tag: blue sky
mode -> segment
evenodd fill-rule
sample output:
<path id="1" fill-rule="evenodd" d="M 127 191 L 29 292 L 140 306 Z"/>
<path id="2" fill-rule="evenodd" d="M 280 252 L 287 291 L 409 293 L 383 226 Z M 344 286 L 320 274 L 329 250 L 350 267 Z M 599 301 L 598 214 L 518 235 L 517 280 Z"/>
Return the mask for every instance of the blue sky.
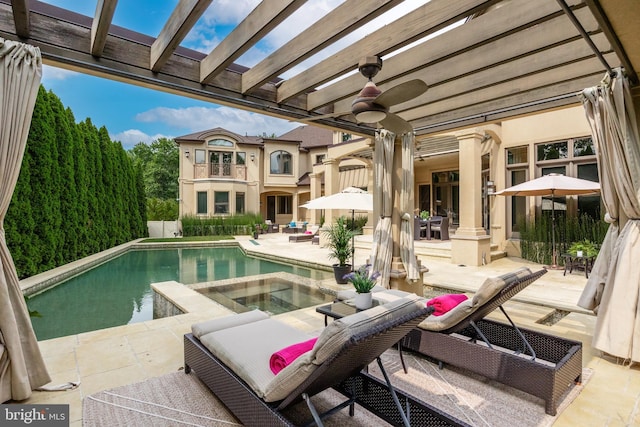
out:
<path id="1" fill-rule="evenodd" d="M 294 122 L 214 104 L 48 66 L 44 66 L 42 83 L 46 89 L 51 90 L 73 111 L 77 122 L 89 117 L 97 127 L 106 126 L 113 140 L 121 141 L 126 150 L 140 142 L 148 143 L 160 137 L 170 138 L 219 126 L 240 134 L 259 135 L 263 133 L 280 135 L 300 125 Z M 211 5 L 181 44 L 186 47 L 208 53 L 258 4 L 260 0 L 214 0 Z M 235 62 L 251 67 L 345 0 L 310 0 L 306 4 L 274 30 L 257 45 Z M 120 0 L 117 5 L 112 24 L 126 27 L 156 38 L 179 0 Z M 281 76 L 294 75 L 310 63 L 322 59 L 343 48 L 355 38 L 364 36 L 374 28 L 394 20 L 399 15 L 429 0 L 411 0 L 382 16 L 354 36 L 341 40 Z M 69 9 L 88 16 L 95 15 L 96 0 L 43 0 L 48 3 Z"/>

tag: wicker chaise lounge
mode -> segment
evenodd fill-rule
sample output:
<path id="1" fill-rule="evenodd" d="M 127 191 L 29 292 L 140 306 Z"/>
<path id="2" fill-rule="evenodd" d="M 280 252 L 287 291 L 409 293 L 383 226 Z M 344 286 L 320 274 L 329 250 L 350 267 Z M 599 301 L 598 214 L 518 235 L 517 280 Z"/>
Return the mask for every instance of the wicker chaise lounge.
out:
<path id="1" fill-rule="evenodd" d="M 379 417 L 394 425 L 465 425 L 419 400 L 393 388 L 385 374 L 386 383 L 362 370 L 375 359 L 384 372 L 379 356 L 413 329 L 431 313 L 432 309 L 425 306 L 423 301 L 414 296 L 397 300 L 335 321 L 323 330 L 312 350 L 302 355 L 275 376 L 269 368 L 269 355 L 285 346 L 309 340 L 310 335 L 269 317 L 264 312 L 256 311 L 221 318 L 193 326 L 191 334 L 185 335 L 185 373 L 194 372 L 243 424 L 250 426 L 277 425 L 295 425 L 286 412 L 292 405 L 302 400 L 306 401 L 313 420 L 318 425 L 323 425 L 320 419 L 348 406 L 353 416 L 354 403 L 358 403 Z M 322 414 L 318 414 L 311 400 L 312 396 L 332 387 L 348 398 L 345 402 Z"/>
<path id="2" fill-rule="evenodd" d="M 472 298 L 465 301 L 443 316 L 430 316 L 404 338 L 403 347 L 437 360 L 441 367 L 446 364 L 462 368 L 542 398 L 545 402 L 546 414 L 555 415 L 560 398 L 571 386 L 581 381 L 582 369 L 582 343 L 522 328 L 518 328 L 507 314 L 502 305 L 548 271 L 544 269 L 532 273 L 528 268 L 521 268 L 509 274 L 487 279 Z M 508 324 L 486 320 L 486 316 L 498 307 L 510 323 Z"/>

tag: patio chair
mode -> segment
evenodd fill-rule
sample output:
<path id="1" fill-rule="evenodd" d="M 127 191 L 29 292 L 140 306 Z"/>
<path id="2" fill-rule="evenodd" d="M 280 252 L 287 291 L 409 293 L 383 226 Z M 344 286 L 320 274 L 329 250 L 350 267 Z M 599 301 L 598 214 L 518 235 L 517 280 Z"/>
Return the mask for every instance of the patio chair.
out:
<path id="1" fill-rule="evenodd" d="M 185 334 L 185 373 L 194 372 L 244 425 L 293 425 L 293 421 L 286 411 L 294 404 L 305 400 L 314 423 L 322 425 L 321 419 L 349 406 L 350 416 L 354 414 L 354 404 L 358 403 L 379 417 L 395 425 L 409 425 L 409 417 L 414 425 L 464 425 L 458 421 L 403 392 L 393 389 L 379 356 L 400 340 L 432 312 L 431 307 L 426 307 L 422 300 L 414 296 L 401 299 L 336 320 L 325 328 L 310 351 L 303 354 L 276 375 L 269 369 L 269 359 L 273 353 L 287 346 L 309 340 L 312 336 L 277 320 L 258 310 L 226 317 L 194 325 L 191 334 Z M 320 415 L 310 397 L 329 388 L 334 388 L 348 399 Z M 384 373 L 385 381 L 380 380 L 363 371 L 375 359 Z M 440 424 L 434 424 L 433 420 L 439 420 Z"/>
<path id="2" fill-rule="evenodd" d="M 430 231 L 435 239 L 437 233 L 439 240 L 449 240 L 449 217 L 440 217 L 440 222 L 438 223 L 431 224 Z"/>
<path id="3" fill-rule="evenodd" d="M 518 327 L 505 311 L 502 305 L 547 272 L 546 268 L 532 273 L 528 268 L 521 268 L 513 272 L 493 278 L 488 278 L 473 296 L 441 316 L 430 316 L 406 336 L 402 343 L 404 347 L 436 360 L 441 368 L 446 364 L 467 370 L 526 392 L 545 400 L 545 409 L 548 414 L 555 415 L 560 398 L 573 384 L 581 382 L 582 366 L 582 343 Z M 488 320 L 484 318 L 498 307 L 510 324 Z"/>

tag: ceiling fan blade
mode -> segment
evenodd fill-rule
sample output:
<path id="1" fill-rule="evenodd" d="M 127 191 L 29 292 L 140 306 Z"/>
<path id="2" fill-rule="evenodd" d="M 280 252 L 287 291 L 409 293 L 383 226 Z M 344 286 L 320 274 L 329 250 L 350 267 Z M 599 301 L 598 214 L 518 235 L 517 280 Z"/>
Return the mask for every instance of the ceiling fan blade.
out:
<path id="1" fill-rule="evenodd" d="M 373 101 L 374 102 L 388 108 L 393 105 L 399 104 L 410 100 L 424 93 L 428 89 L 428 85 L 423 81 L 419 79 L 415 79 L 400 84 L 386 90 Z"/>
<path id="2" fill-rule="evenodd" d="M 342 112 L 326 114 L 322 115 L 313 116 L 306 118 L 299 119 L 296 121 L 303 122 L 308 122 L 329 118 L 333 118 L 343 116 L 352 115 L 351 111 L 345 111 L 347 112 Z"/>
<path id="3" fill-rule="evenodd" d="M 387 113 L 387 115 L 384 119 L 379 122 L 381 126 L 398 134 L 413 132 L 413 127 L 406 121 L 399 116 L 392 113 Z"/>

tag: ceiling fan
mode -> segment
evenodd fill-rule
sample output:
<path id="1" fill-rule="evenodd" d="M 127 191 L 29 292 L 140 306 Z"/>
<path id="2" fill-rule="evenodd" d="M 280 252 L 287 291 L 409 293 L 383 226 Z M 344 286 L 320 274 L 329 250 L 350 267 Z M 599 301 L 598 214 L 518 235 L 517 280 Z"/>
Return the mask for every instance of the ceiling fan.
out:
<path id="1" fill-rule="evenodd" d="M 376 86 L 372 79 L 382 68 L 382 59 L 377 56 L 368 56 L 359 61 L 359 72 L 369 80 L 352 103 L 351 111 L 314 116 L 300 121 L 312 121 L 321 119 L 351 115 L 360 123 L 377 123 L 382 127 L 397 133 L 409 132 L 413 130 L 411 125 L 399 116 L 388 111 L 390 107 L 410 100 L 424 93 L 428 88 L 427 84 L 419 79 L 410 80 L 395 86 L 383 92 Z"/>

